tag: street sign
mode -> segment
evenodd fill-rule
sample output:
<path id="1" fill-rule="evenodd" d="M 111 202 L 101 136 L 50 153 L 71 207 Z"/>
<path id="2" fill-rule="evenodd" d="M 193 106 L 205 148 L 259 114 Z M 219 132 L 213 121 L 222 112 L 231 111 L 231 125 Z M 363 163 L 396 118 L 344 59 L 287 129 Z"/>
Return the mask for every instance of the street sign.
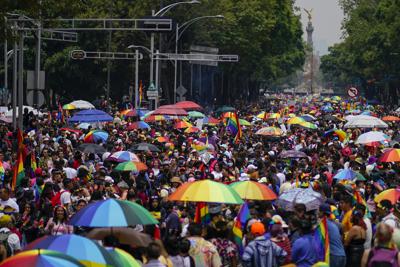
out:
<path id="1" fill-rule="evenodd" d="M 150 98 L 154 98 L 158 97 L 158 91 L 156 90 L 147 90 L 147 96 L 150 100 Z"/>
<path id="2" fill-rule="evenodd" d="M 185 54 L 163 53 L 157 53 L 152 57 L 156 60 L 169 60 L 186 61 L 190 61 L 191 64 L 196 64 L 205 65 L 205 64 L 202 63 L 206 62 L 236 62 L 240 61 L 238 55 L 222 55 L 200 54 Z M 194 62 L 198 62 L 199 63 L 194 63 Z M 210 65 L 211 64 L 206 64 L 206 65 Z"/>
<path id="3" fill-rule="evenodd" d="M 86 58 L 86 54 L 85 51 L 81 50 L 73 50 L 72 52 L 71 50 L 70 57 L 73 59 L 78 60 L 82 60 Z"/>
<path id="4" fill-rule="evenodd" d="M 357 97 L 359 93 L 358 89 L 354 87 L 350 87 L 347 91 L 348 95 L 352 98 L 356 98 Z"/>
<path id="5" fill-rule="evenodd" d="M 187 93 L 187 89 L 182 85 L 181 85 L 176 89 L 176 93 L 181 97 L 183 96 Z"/>
<path id="6" fill-rule="evenodd" d="M 219 53 L 219 49 L 214 47 L 210 47 L 194 45 L 191 45 L 190 48 L 190 54 L 199 54 L 199 53 L 212 55 L 216 55 Z M 210 61 L 206 60 L 202 61 L 193 60 L 189 63 L 191 64 L 195 64 L 213 66 L 218 66 L 218 62 L 216 61 Z"/>
<path id="7" fill-rule="evenodd" d="M 33 106 L 35 103 L 34 98 L 34 94 L 35 90 L 31 90 L 27 92 L 26 99 L 28 105 Z M 42 91 L 36 91 L 37 93 L 37 105 L 38 107 L 42 106 L 45 102 L 45 100 L 44 95 Z"/>
<path id="8" fill-rule="evenodd" d="M 36 88 L 35 77 L 35 71 L 28 70 L 27 73 L 27 89 L 45 89 L 45 71 L 40 71 L 39 80 L 39 88 Z"/>

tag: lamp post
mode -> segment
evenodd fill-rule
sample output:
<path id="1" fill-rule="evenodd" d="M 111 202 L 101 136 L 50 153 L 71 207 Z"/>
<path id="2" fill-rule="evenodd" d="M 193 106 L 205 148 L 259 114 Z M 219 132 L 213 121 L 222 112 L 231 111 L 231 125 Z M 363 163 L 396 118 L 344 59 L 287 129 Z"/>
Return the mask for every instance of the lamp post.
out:
<path id="1" fill-rule="evenodd" d="M 158 11 L 156 13 L 153 9 L 152 12 L 152 16 L 155 17 L 161 17 L 165 15 L 168 11 L 177 6 L 183 4 L 200 4 L 200 1 L 196 0 L 191 0 L 189 1 L 184 1 L 173 3 L 169 5 L 164 7 Z M 154 66 L 153 68 L 154 61 L 153 57 L 154 49 L 154 33 L 151 33 L 150 49 L 151 53 L 150 68 L 150 82 L 149 80 L 150 85 L 154 83 Z M 158 84 L 159 82 L 157 78 L 155 87 L 156 87 L 158 91 Z"/>
<path id="2" fill-rule="evenodd" d="M 191 25 L 196 22 L 200 20 L 211 18 L 221 19 L 225 19 L 223 15 L 215 15 L 213 16 L 203 16 L 194 18 L 188 21 L 187 21 L 181 25 L 177 24 L 176 26 L 175 39 L 175 54 L 178 54 L 178 43 L 180 38 L 186 29 Z M 177 60 L 175 60 L 174 73 L 174 95 L 173 99 L 174 103 L 176 103 L 177 79 Z M 180 86 L 182 82 L 182 79 L 180 79 Z"/>

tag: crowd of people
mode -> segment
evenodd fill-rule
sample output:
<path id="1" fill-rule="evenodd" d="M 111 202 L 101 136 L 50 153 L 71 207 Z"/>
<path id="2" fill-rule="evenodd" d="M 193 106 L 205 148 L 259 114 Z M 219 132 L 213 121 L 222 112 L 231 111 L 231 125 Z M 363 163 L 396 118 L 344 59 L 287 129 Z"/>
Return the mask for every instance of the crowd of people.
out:
<path id="1" fill-rule="evenodd" d="M 234 134 L 226 129 L 222 113 L 205 114 L 221 120 L 213 125 L 204 123 L 200 132 L 187 133 L 174 127 L 176 120 L 151 121 L 149 129 L 128 129 L 135 117 L 123 117 L 117 105 L 109 110 L 115 122 L 91 125 L 88 129 L 79 129 L 77 124 L 67 126 L 52 116 L 39 117 L 32 113 L 24 113 L 23 145 L 25 154 L 24 176 L 16 187 L 11 188 L 19 148 L 18 133 L 5 123 L 0 125 L 0 162 L 3 167 L 0 194 L 0 259 L 5 259 L 20 252 L 28 244 L 45 235 L 79 234 L 84 236 L 92 229 L 69 226 L 69 218 L 90 203 L 110 198 L 132 201 L 141 204 L 159 221 L 158 225 L 144 226 L 136 225 L 134 229 L 148 235 L 152 242 L 145 245 L 138 244 L 133 247 L 111 238 L 101 241 L 104 245 L 111 244 L 124 249 L 146 266 L 190 267 L 249 266 L 261 267 L 274 266 L 400 266 L 398 251 L 400 244 L 400 204 L 386 199 L 376 203 L 375 196 L 384 190 L 397 187 L 400 171 L 398 163 L 383 163 L 378 160 L 387 147 L 398 148 L 399 122 L 388 122 L 388 128 L 379 129 L 392 139 L 388 144 L 359 145 L 355 141 L 359 135 L 371 129 L 344 129 L 346 115 L 357 109 L 379 117 L 397 114 L 386 106 L 368 105 L 365 101 L 349 104 L 343 99 L 301 98 L 290 96 L 277 96 L 255 103 L 235 103 L 237 116 L 251 122 L 251 126 L 241 126 L 242 135 L 238 142 L 234 141 Z M 310 188 L 324 196 L 320 208 L 310 209 L 306 204 L 295 204 L 293 210 L 284 210 L 273 201 L 247 201 L 251 216 L 244 226 L 242 244 L 234 243 L 232 229 L 241 206 L 216 203 L 208 205 L 211 220 L 208 224 L 194 223 L 196 203 L 170 202 L 167 197 L 183 184 L 204 179 L 209 179 L 227 184 L 237 181 L 250 180 L 265 184 L 279 196 L 295 188 Z M 134 144 L 145 142 L 155 145 L 161 152 L 133 151 L 148 168 L 137 172 L 123 172 L 115 170 L 116 162 L 109 159 L 111 153 L 130 150 Z M 86 153 L 79 149 L 86 133 L 98 127 L 109 134 L 107 140 L 97 142 L 107 152 L 101 153 Z M 315 229 L 322 218 L 326 218 L 329 235 L 329 259 L 321 259 L 315 248 Z M 314 118 L 317 130 L 285 124 L 291 113 L 299 116 L 312 113 Z M 256 131 L 265 126 L 275 126 L 284 130 L 284 135 L 280 137 L 257 136 Z M 340 180 L 333 177 L 341 169 L 352 169 L 365 179 Z M 279 157 L 283 150 L 303 151 L 308 157 L 288 159 Z M 193 148 L 198 141 L 212 145 L 212 149 L 204 153 Z M 343 129 L 348 137 L 344 141 L 333 133 L 325 134 L 333 129 Z M 280 114 L 280 118 L 256 117 L 262 111 Z M 328 103 L 331 109 L 323 111 Z"/>

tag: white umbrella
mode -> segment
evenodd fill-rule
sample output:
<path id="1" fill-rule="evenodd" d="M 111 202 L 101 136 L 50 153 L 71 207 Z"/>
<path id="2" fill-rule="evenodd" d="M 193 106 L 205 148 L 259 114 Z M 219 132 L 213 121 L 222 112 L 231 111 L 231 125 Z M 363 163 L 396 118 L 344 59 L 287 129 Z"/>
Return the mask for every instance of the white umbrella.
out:
<path id="1" fill-rule="evenodd" d="M 344 125 L 344 128 L 387 128 L 388 126 L 387 124 L 378 118 L 372 116 L 364 115 L 359 115 L 349 118 L 348 117 L 349 121 Z"/>
<path id="2" fill-rule="evenodd" d="M 87 101 L 81 100 L 78 100 L 74 101 L 70 103 L 68 103 L 76 107 L 76 109 L 95 109 L 94 105 Z"/>
<path id="3" fill-rule="evenodd" d="M 376 131 L 371 131 L 360 135 L 356 141 L 357 144 L 365 144 L 373 142 L 382 142 L 390 140 L 390 137 L 382 132 Z"/>

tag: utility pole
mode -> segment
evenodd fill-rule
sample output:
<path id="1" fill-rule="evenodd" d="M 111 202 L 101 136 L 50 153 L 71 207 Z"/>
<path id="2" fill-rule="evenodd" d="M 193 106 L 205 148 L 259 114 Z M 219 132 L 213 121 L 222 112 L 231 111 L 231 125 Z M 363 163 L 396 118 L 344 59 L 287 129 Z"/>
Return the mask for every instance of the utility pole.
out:
<path id="1" fill-rule="evenodd" d="M 7 91 L 8 87 L 8 52 L 7 35 L 7 27 L 5 27 L 5 33 L 4 50 L 4 87 Z M 7 25 L 7 19 L 5 16 L 5 25 Z M 7 102 L 6 104 L 8 104 Z"/>
<path id="2" fill-rule="evenodd" d="M 138 82 L 139 76 L 139 50 L 136 49 L 135 52 L 135 59 L 136 57 L 135 64 L 135 109 L 137 110 L 139 103 L 139 87 L 138 89 L 139 80 Z"/>
<path id="3" fill-rule="evenodd" d="M 24 97 L 23 99 L 24 93 L 24 82 L 23 77 L 24 77 L 23 73 L 24 69 L 24 49 L 23 51 L 24 45 L 24 32 L 20 32 L 19 47 L 19 52 L 18 56 L 19 60 L 18 65 L 18 128 L 23 131 L 23 109 Z"/>
<path id="4" fill-rule="evenodd" d="M 16 112 L 17 100 L 18 80 L 17 76 L 18 70 L 18 61 L 17 63 L 18 57 L 18 45 L 16 40 L 14 40 L 14 44 L 13 61 L 13 82 L 12 101 L 12 119 L 13 129 L 15 130 L 17 129 Z M 16 38 L 16 35 L 13 36 Z"/>

